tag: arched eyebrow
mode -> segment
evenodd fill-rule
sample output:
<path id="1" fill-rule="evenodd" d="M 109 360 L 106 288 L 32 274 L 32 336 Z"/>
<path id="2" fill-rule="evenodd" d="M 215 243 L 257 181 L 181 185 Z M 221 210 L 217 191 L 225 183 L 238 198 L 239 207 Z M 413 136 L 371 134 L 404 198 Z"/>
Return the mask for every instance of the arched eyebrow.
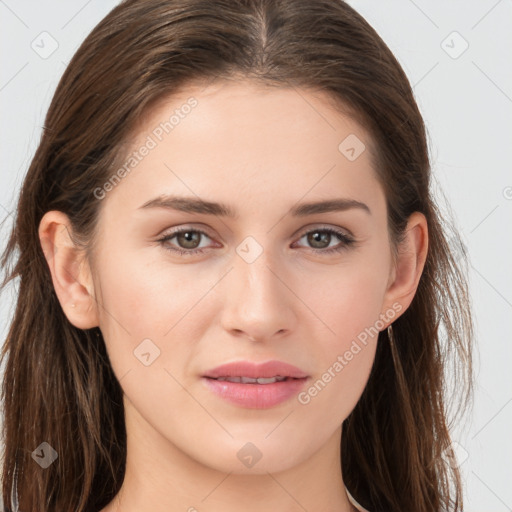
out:
<path id="1" fill-rule="evenodd" d="M 291 208 L 290 212 L 291 216 L 302 217 L 315 214 L 349 210 L 352 209 L 361 209 L 370 215 L 371 215 L 371 209 L 364 203 L 353 199 L 341 198 L 339 199 L 333 199 L 307 203 L 301 203 Z"/>
<path id="2" fill-rule="evenodd" d="M 174 196 L 170 195 L 161 195 L 150 200 L 144 203 L 139 209 L 158 208 L 164 208 L 189 213 L 194 213 L 226 217 L 233 219 L 238 219 L 238 214 L 229 204 L 207 201 L 199 198 Z M 313 202 L 296 204 L 290 209 L 289 214 L 295 217 L 304 217 L 315 214 L 343 211 L 354 209 L 360 209 L 371 215 L 371 210 L 366 204 L 353 199 L 343 198 L 337 198 Z"/>

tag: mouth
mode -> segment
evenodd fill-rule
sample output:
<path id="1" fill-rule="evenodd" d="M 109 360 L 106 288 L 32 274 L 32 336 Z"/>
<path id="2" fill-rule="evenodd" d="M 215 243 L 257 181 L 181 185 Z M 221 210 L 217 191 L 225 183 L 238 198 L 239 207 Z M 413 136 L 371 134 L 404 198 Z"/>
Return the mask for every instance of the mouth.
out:
<path id="1" fill-rule="evenodd" d="M 303 390 L 305 383 L 309 378 L 275 377 L 258 378 L 236 377 L 231 376 L 227 377 L 213 378 L 203 377 L 201 380 L 208 390 L 215 396 L 233 405 L 247 409 L 269 409 L 289 401 Z"/>
<path id="2" fill-rule="evenodd" d="M 268 409 L 284 403 L 290 400 L 300 392 L 309 378 L 309 375 L 296 366 L 282 361 L 273 360 L 262 363 L 258 363 L 251 361 L 236 361 L 218 366 L 205 373 L 201 379 L 206 388 L 216 397 L 220 398 L 229 403 L 247 409 Z"/>
<path id="3" fill-rule="evenodd" d="M 239 407 L 254 409 L 266 409 L 274 407 L 288 401 L 299 393 L 310 376 L 295 366 L 279 361 L 271 361 L 260 364 L 247 361 L 240 361 L 222 365 L 207 372 L 201 379 L 209 391 L 218 397 Z"/>
<path id="4" fill-rule="evenodd" d="M 231 378 L 240 379 L 245 379 L 244 383 L 254 383 L 259 379 L 263 379 L 258 383 L 265 384 L 264 379 L 274 379 L 283 380 L 289 378 L 294 378 L 298 379 L 308 377 L 308 374 L 296 366 L 280 361 L 272 360 L 262 363 L 257 363 L 250 361 L 237 361 L 221 365 L 206 372 L 203 377 L 226 380 Z"/>
<path id="5" fill-rule="evenodd" d="M 299 380 L 292 377 L 285 376 L 265 377 L 254 378 L 243 376 L 227 376 L 223 377 L 215 377 L 217 378 L 209 377 L 205 377 L 215 380 L 219 381 L 223 381 L 235 383 L 250 384 L 263 384 L 263 385 L 286 381 L 291 380 Z"/>

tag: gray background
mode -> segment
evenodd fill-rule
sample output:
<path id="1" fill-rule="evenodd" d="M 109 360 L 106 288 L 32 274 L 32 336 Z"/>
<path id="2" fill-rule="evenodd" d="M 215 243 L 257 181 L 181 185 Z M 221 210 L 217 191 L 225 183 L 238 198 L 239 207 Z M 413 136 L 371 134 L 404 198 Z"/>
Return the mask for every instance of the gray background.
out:
<path id="1" fill-rule="evenodd" d="M 477 381 L 473 413 L 453 434 L 467 490 L 465 511 L 503 512 L 512 510 L 512 442 L 510 434 L 512 422 L 511 330 L 512 324 L 512 273 L 510 269 L 512 204 L 512 69 L 510 62 L 512 43 L 512 4 L 510 0 L 450 1 L 402 0 L 384 1 L 352 0 L 352 4 L 380 34 L 400 61 L 413 85 L 417 100 L 427 125 L 433 170 L 437 181 L 451 205 L 471 258 L 471 283 L 476 322 L 477 344 Z M 39 140 L 44 117 L 58 80 L 76 49 L 90 31 L 118 2 L 114 0 L 77 0 L 59 1 L 0 0 L 0 116 L 0 218 L 8 218 L 0 233 L 2 250 L 20 185 Z M 0 334 L 4 340 L 13 305 L 14 289 L 7 289 L 0 304 Z"/>

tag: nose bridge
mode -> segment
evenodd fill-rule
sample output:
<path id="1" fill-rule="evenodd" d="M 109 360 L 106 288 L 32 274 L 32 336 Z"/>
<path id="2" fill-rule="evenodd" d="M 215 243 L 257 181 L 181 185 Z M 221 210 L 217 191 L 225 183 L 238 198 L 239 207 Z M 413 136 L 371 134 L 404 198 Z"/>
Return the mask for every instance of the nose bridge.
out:
<path id="1" fill-rule="evenodd" d="M 254 339 L 264 339 L 284 330 L 290 329 L 294 318 L 290 296 L 290 292 L 284 284 L 285 280 L 284 276 L 280 276 L 282 267 L 273 255 L 272 250 L 266 250 L 254 237 L 247 237 L 236 249 L 236 256 L 234 260 L 234 267 L 229 276 L 227 294 L 224 304 L 224 327 L 228 330 L 242 331 Z"/>
<path id="2" fill-rule="evenodd" d="M 276 295 L 283 295 L 283 285 L 277 278 L 275 274 L 278 264 L 272 256 L 272 251 L 265 249 L 256 242 L 252 240 L 248 240 L 241 243 L 237 249 L 233 279 L 239 281 L 244 302 L 247 305 L 254 300 L 256 306 L 259 303 L 269 306 L 274 302 L 278 302 Z"/>

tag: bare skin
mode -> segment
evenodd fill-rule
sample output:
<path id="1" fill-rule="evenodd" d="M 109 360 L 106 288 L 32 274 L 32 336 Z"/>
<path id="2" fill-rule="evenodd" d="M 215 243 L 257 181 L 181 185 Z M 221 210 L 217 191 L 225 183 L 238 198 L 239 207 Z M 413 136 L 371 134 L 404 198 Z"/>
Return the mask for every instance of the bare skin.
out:
<path id="1" fill-rule="evenodd" d="M 126 475 L 120 493 L 102 512 L 151 512 L 176 511 L 221 512 L 274 510 L 286 511 L 345 512 L 356 510 L 347 498 L 340 467 L 339 451 L 342 423 L 356 405 L 366 384 L 374 359 L 378 335 L 371 333 L 364 344 L 359 340 L 365 329 L 383 330 L 407 309 L 415 293 L 425 261 L 428 243 L 426 219 L 417 212 L 410 217 L 405 242 L 394 261 L 388 235 L 385 196 L 370 163 L 369 136 L 354 120 L 335 111 L 320 93 L 289 89 L 263 89 L 245 81 L 193 87 L 161 103 L 142 121 L 131 150 L 138 150 L 161 122 L 193 96 L 198 102 L 102 200 L 94 258 L 89 262 L 71 241 L 69 220 L 62 212 L 48 212 L 40 223 L 40 236 L 61 305 L 71 323 L 82 329 L 100 326 L 114 371 L 123 389 L 128 442 Z M 256 410 L 230 404 L 207 389 L 201 377 L 207 369 L 235 360 L 266 361 L 273 359 L 289 362 L 310 375 L 305 391 L 322 377 L 328 383 L 318 392 L 298 396 L 271 408 Z M 140 206 L 164 193 L 228 204 L 239 216 L 235 218 Z M 288 213 L 299 204 L 340 198 L 355 200 L 367 206 L 300 216 Z M 201 254 L 181 255 L 170 248 L 192 251 L 192 241 L 179 236 L 159 242 L 179 227 L 206 232 L 195 235 Z M 147 338 L 161 351 L 148 367 L 134 356 L 134 350 Z M 352 161 L 338 147 L 352 133 L 367 147 Z M 247 467 L 236 454 L 250 441 L 262 456 L 252 467 Z M 349 245 L 323 229 L 334 228 L 356 241 Z M 262 252 L 249 263 L 236 248 Z M 340 355 L 345 364 L 335 367 Z M 340 252 L 324 252 L 342 246 Z"/>

